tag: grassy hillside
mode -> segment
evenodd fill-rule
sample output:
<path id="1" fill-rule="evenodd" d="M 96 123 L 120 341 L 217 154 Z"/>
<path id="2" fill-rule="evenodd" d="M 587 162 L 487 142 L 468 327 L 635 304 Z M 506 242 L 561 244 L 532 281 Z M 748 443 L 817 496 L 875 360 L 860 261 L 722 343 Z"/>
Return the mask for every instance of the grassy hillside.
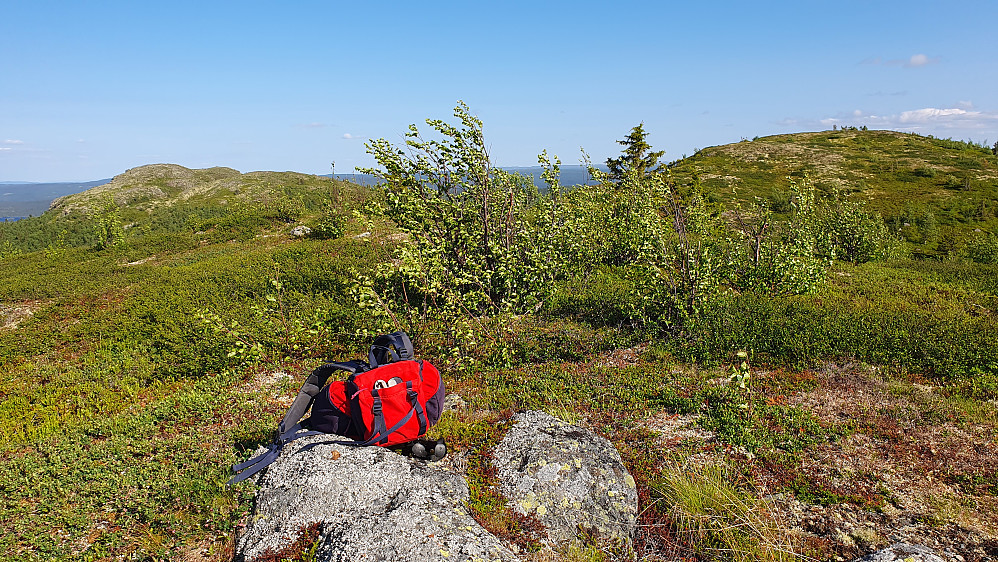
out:
<path id="1" fill-rule="evenodd" d="M 34 219 L 5 225 L 0 235 L 0 256 L 6 251 L 31 251 L 46 248 L 94 246 L 98 242 L 95 224 L 103 217 L 121 225 L 123 236 L 136 239 L 152 236 L 143 243 L 159 243 L 159 236 L 183 231 L 208 232 L 217 237 L 254 237 L 257 231 L 295 222 L 308 217 L 316 226 L 347 214 L 369 194 L 369 190 L 349 183 L 313 175 L 290 172 L 254 172 L 243 174 L 228 168 L 192 170 L 177 165 L 155 164 L 127 170 L 108 183 L 80 193 L 56 199 L 45 214 Z"/>
<path id="2" fill-rule="evenodd" d="M 864 201 L 911 242 L 925 246 L 926 234 L 918 231 L 930 214 L 936 231 L 929 234 L 926 249 L 931 253 L 947 253 L 978 230 L 998 235 L 998 157 L 988 148 L 975 144 L 889 131 L 867 131 L 850 129 L 769 136 L 701 150 L 691 157 L 678 161 L 671 169 L 678 181 L 689 184 L 698 177 L 707 194 L 724 204 L 761 198 L 777 212 L 788 212 L 789 206 L 788 178 L 808 175 L 825 198 L 839 197 Z"/>
<path id="3" fill-rule="evenodd" d="M 672 260 L 674 214 L 656 198 L 655 182 L 596 186 L 543 195 L 510 176 L 496 205 L 516 200 L 500 217 L 511 244 L 494 248 L 495 276 L 464 270 L 451 287 L 437 287 L 439 268 L 415 279 L 421 247 L 432 257 L 475 240 L 460 237 L 482 214 L 463 211 L 457 219 L 416 199 L 304 174 L 149 166 L 128 170 L 103 187 L 57 201 L 45 216 L 0 226 L 0 494 L 0 560 L 229 560 L 235 535 L 252 507 L 252 484 L 226 489 L 230 466 L 267 441 L 305 375 L 324 360 L 361 357 L 373 333 L 403 327 L 412 333 L 418 353 L 440 367 L 449 391 L 459 393 L 469 406 L 446 413 L 431 435 L 446 438 L 462 460 L 451 467 L 470 477 L 472 511 L 493 531 L 523 548 L 526 559 L 769 560 L 851 558 L 897 539 L 935 544 L 972 561 L 998 556 L 998 266 L 965 258 L 830 263 L 826 257 L 778 254 L 794 235 L 789 223 L 773 222 L 772 261 L 752 265 L 745 240 L 727 224 L 735 199 L 767 198 L 776 209 L 785 196 L 785 176 L 807 171 L 822 192 L 885 193 L 868 203 L 890 217 L 889 201 L 915 200 L 946 227 L 945 201 L 994 193 L 995 158 L 976 147 L 906 135 L 852 130 L 780 136 L 707 149 L 671 168 L 682 182 L 699 173 L 716 214 L 686 215 L 709 225 L 685 263 L 716 251 L 713 269 L 694 269 L 685 293 L 670 288 L 684 260 Z M 635 554 L 592 540 L 565 552 L 538 553 L 529 529 L 507 511 L 495 490 L 488 451 L 512 410 L 538 408 L 591 428 L 613 440 L 638 482 L 642 513 Z M 870 163 L 889 159 L 916 164 L 929 171 L 966 163 L 971 186 L 952 190 L 919 173 L 908 183 Z M 421 237 L 441 215 L 455 226 L 437 233 L 450 237 L 434 247 Z M 954 229 L 990 228 L 990 216 L 951 223 Z M 811 268 L 813 285 L 790 276 L 802 260 Z M 311 236 L 291 235 L 298 225 L 314 228 Z"/>

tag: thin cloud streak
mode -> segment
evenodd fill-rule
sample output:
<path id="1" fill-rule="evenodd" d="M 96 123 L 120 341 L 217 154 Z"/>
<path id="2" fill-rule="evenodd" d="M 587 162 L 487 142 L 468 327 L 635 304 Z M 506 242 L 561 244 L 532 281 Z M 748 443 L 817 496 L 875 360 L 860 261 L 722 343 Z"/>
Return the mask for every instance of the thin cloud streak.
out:
<path id="1" fill-rule="evenodd" d="M 917 130 L 929 127 L 947 129 L 980 130 L 998 126 L 998 112 L 974 111 L 970 102 L 959 102 L 962 107 L 942 108 L 934 108 L 930 107 L 904 111 L 896 114 L 886 115 L 870 114 L 857 110 L 848 115 L 819 119 L 820 124 L 826 126 L 836 125 L 865 126 L 873 128 L 888 129 L 902 129 Z"/>
<path id="2" fill-rule="evenodd" d="M 921 53 L 913 55 L 906 59 L 893 59 L 885 60 L 879 56 L 866 58 L 858 63 L 860 65 L 885 66 L 911 68 L 917 68 L 939 63 L 942 59 L 939 57 L 930 57 L 927 55 Z"/>
<path id="3" fill-rule="evenodd" d="M 868 96 L 875 97 L 880 97 L 884 96 L 891 97 L 906 96 L 909 92 L 905 90 L 896 91 L 892 92 L 886 92 L 878 90 L 879 91 L 867 94 Z"/>

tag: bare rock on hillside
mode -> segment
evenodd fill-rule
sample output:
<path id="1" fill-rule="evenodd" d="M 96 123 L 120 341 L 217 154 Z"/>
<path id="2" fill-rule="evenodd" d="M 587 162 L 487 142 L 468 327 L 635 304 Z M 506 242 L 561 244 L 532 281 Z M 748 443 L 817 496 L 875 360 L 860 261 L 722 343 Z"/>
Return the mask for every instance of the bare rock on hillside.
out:
<path id="1" fill-rule="evenodd" d="M 295 237 L 305 237 L 311 234 L 312 230 L 310 227 L 300 225 L 293 228 L 290 232 L 290 236 Z"/>
<path id="2" fill-rule="evenodd" d="M 317 436 L 293 442 L 257 481 L 262 487 L 257 496 L 254 517 L 238 542 L 236 560 L 250 561 L 288 548 L 303 531 L 318 522 L 320 528 L 316 561 L 384 560 L 411 561 L 440 560 L 516 560 L 516 556 L 475 521 L 466 506 L 470 494 L 463 478 L 428 463 L 407 458 L 389 450 L 377 447 L 348 447 L 330 444 L 333 436 Z"/>
<path id="3" fill-rule="evenodd" d="M 569 543 L 577 537 L 581 528 L 606 539 L 630 543 L 639 511 L 635 481 L 627 471 L 618 452 L 610 442 L 588 430 L 565 422 L 543 412 L 532 411 L 515 415 L 514 424 L 496 448 L 493 454 L 501 489 L 515 511 L 523 515 L 534 516 L 545 526 L 549 543 L 556 545 Z"/>
<path id="4" fill-rule="evenodd" d="M 59 210 L 64 217 L 75 211 L 89 213 L 101 207 L 107 199 L 111 199 L 116 205 L 123 206 L 144 204 L 148 208 L 169 204 L 211 192 L 238 190 L 242 183 L 242 174 L 236 170 L 222 167 L 194 170 L 175 164 L 151 164 L 130 169 L 116 176 L 109 182 L 80 193 L 57 198 L 50 205 L 49 210 Z"/>
<path id="5" fill-rule="evenodd" d="M 853 562 L 945 562 L 943 558 L 930 549 L 920 545 L 909 544 L 905 543 L 897 543 L 891 546 L 858 559 Z"/>
<path id="6" fill-rule="evenodd" d="M 27 302 L 19 304 L 7 305 L 0 302 L 0 329 L 11 329 L 15 328 L 24 320 L 31 317 L 39 306 L 39 302 Z"/>

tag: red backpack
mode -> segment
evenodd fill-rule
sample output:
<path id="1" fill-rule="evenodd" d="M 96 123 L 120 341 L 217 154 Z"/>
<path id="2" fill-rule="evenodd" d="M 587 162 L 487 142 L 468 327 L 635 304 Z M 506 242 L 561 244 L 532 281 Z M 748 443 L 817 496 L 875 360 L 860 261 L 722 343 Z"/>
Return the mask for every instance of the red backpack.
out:
<path id="1" fill-rule="evenodd" d="M 334 443 L 352 446 L 388 446 L 412 442 L 422 437 L 439 420 L 444 404 L 444 384 L 437 369 L 428 362 L 414 359 L 412 343 L 406 333 L 400 331 L 376 338 L 369 352 L 369 362 L 356 360 L 343 363 L 326 363 L 309 375 L 289 410 L 280 423 L 275 441 L 264 453 L 232 467 L 236 474 L 227 484 L 233 484 L 244 480 L 274 462 L 286 444 L 301 437 L 320 434 L 335 434 L 352 439 Z M 329 377 L 338 370 L 350 373 L 346 381 L 336 380 L 325 384 Z M 301 419 L 311 406 L 309 418 Z"/>

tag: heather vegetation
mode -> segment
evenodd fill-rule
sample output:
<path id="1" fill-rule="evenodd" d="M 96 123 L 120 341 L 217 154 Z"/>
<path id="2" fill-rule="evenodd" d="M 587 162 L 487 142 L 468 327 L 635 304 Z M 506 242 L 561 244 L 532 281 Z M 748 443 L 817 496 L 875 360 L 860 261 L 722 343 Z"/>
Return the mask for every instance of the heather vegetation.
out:
<path id="1" fill-rule="evenodd" d="M 996 399 L 998 392 L 998 218 L 998 156 L 978 145 L 881 131 L 841 130 L 769 137 L 701 151 L 666 165 L 641 124 L 621 141 L 622 150 L 590 186 L 561 186 L 558 157 L 541 154 L 545 186 L 493 166 L 481 123 L 463 104 L 452 120 L 429 120 L 424 130 L 412 125 L 401 147 L 379 140 L 368 145 L 383 183 L 374 189 L 304 174 L 151 166 L 128 171 L 108 185 L 60 200 L 44 216 L 0 225 L 0 490 L 0 555 L 16 559 L 228 559 L 239 523 L 251 509 L 252 484 L 227 489 L 228 467 L 267 440 L 305 374 L 325 359 L 357 357 L 376 333 L 404 328 L 470 407 L 446 413 L 433 433 L 468 454 L 469 506 L 489 529 L 528 552 L 539 548 L 529 524 L 503 508 L 488 454 L 512 410 L 535 407 L 594 429 L 614 441 L 639 484 L 642 514 L 635 554 L 714 560 L 824 558 L 860 554 L 887 540 L 888 531 L 840 536 L 800 522 L 793 507 L 851 510 L 881 522 L 908 512 L 918 529 L 958 536 L 975 548 L 998 548 L 993 532 L 998 479 Z M 831 465 L 814 461 L 836 457 L 882 458 L 898 472 L 933 472 L 944 488 L 903 488 L 857 460 Z M 554 557 L 595 560 L 629 557 L 594 538 Z"/>

